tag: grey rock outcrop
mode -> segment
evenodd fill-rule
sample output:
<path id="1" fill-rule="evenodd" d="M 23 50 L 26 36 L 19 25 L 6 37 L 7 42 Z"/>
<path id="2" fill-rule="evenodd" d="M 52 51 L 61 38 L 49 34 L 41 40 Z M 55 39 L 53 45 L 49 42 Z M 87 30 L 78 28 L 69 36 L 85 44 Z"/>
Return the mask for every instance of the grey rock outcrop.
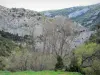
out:
<path id="1" fill-rule="evenodd" d="M 35 11 L 28 10 L 21 8 L 14 8 L 10 9 L 5 7 L 0 6 L 0 30 L 2 30 L 6 32 L 8 32 L 14 34 L 18 34 L 20 36 L 30 35 L 34 35 L 36 44 L 36 48 L 39 49 L 41 49 L 43 46 L 43 41 L 42 41 L 38 38 L 43 35 L 44 23 L 44 21 L 50 20 L 46 17 L 45 17 L 39 13 Z M 90 31 L 87 31 L 87 29 L 79 24 L 78 25 L 75 21 L 74 25 L 75 24 L 73 28 L 74 30 L 80 33 L 80 34 L 77 35 L 71 44 L 72 48 L 74 48 L 74 47 L 84 43 L 89 37 L 90 37 L 91 33 Z M 80 43 L 76 42 L 74 42 L 78 40 L 81 41 Z M 49 24 L 47 29 L 51 29 L 50 28 Z M 52 18 L 51 17 L 50 22 L 52 22 Z M 55 18 L 57 18 L 56 16 Z M 58 23 L 60 23 L 59 21 Z"/>
<path id="2" fill-rule="evenodd" d="M 36 35 L 39 35 L 41 31 L 42 33 L 41 24 L 41 16 L 43 16 L 39 13 L 34 11 L 28 10 L 26 10 L 22 8 L 16 9 L 18 8 L 13 8 L 11 9 L 3 7 L 0 7 L 0 30 L 5 30 L 3 31 L 9 32 L 14 34 L 18 34 L 20 36 L 29 35 L 34 31 Z"/>

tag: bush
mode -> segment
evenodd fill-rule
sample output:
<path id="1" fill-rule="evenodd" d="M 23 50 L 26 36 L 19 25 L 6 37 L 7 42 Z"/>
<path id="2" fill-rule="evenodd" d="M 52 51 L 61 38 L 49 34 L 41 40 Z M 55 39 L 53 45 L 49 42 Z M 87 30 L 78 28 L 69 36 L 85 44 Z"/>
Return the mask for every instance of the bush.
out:
<path id="1" fill-rule="evenodd" d="M 75 56 L 77 59 L 78 66 L 79 66 L 82 71 L 83 72 L 87 75 L 100 75 L 100 45 L 95 43 L 88 43 L 86 44 L 85 44 L 81 46 L 77 49 L 75 51 Z"/>
<path id="2" fill-rule="evenodd" d="M 38 71 L 43 70 L 47 70 L 54 69 L 55 59 L 54 61 L 53 55 L 49 55 L 43 54 L 40 52 L 36 52 L 28 50 L 24 48 L 18 51 L 15 51 L 11 54 L 9 58 L 6 58 L 9 60 L 5 62 L 7 62 L 7 66 L 6 69 L 10 71 L 20 71 L 31 70 Z"/>
<path id="3" fill-rule="evenodd" d="M 62 70 L 64 66 L 63 62 L 63 58 L 62 60 L 61 56 L 58 55 L 57 58 L 57 62 L 55 66 L 55 70 Z"/>
<path id="4" fill-rule="evenodd" d="M 0 37 L 0 70 L 3 70 L 6 66 L 5 62 L 5 58 L 9 57 L 11 53 L 14 49 L 16 46 L 12 41 L 2 37 Z"/>

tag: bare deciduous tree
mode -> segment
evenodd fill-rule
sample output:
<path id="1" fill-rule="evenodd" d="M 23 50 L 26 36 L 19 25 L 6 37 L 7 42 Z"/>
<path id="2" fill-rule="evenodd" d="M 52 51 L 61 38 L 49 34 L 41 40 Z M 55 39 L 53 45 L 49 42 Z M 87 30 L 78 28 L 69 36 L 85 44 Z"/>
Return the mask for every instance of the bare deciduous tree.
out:
<path id="1" fill-rule="evenodd" d="M 53 54 L 58 55 L 62 57 L 62 58 L 66 57 L 66 54 L 67 56 L 70 52 L 70 43 L 73 38 L 74 31 L 73 26 L 74 28 L 74 23 L 70 20 L 66 18 L 61 16 L 58 16 L 52 19 L 50 19 L 43 21 L 45 22 L 44 25 L 44 36 L 43 34 L 44 38 L 44 49 L 42 50 L 46 51 L 46 50 L 50 52 L 51 53 L 55 53 Z"/>

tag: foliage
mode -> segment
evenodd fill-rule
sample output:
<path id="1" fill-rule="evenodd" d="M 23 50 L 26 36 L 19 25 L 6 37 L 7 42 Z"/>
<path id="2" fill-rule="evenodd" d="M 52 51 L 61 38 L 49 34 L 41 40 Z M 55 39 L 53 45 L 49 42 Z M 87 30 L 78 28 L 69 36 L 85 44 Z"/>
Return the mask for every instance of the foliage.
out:
<path id="1" fill-rule="evenodd" d="M 65 71 L 74 72 L 81 72 L 81 70 L 77 63 L 77 59 L 75 58 L 74 53 L 73 54 L 70 65 L 69 66 L 68 68 L 67 66 Z"/>
<path id="2" fill-rule="evenodd" d="M 100 24 L 98 24 L 97 26 L 96 24 L 95 30 L 96 28 L 96 33 L 95 33 L 92 35 L 91 36 L 89 40 L 89 42 L 94 42 L 100 44 Z"/>
<path id="3" fill-rule="evenodd" d="M 87 75 L 99 75 L 100 73 L 100 45 L 95 43 L 89 43 L 85 44 L 81 46 L 75 50 L 75 56 L 77 59 L 78 66 L 80 67 L 83 72 Z"/>
<path id="4" fill-rule="evenodd" d="M 13 53 L 8 57 L 10 58 L 6 58 L 9 60 L 6 61 L 7 65 L 6 70 L 14 72 L 13 71 L 15 72 L 16 71 L 22 71 L 31 70 L 35 71 L 46 70 L 54 69 L 55 61 L 54 57 L 52 56 L 54 55 L 51 55 L 47 54 L 49 55 L 43 54 L 40 52 L 36 52 L 29 50 L 26 49 L 28 48 L 24 48 L 19 51 L 17 50 L 18 51 L 13 51 Z"/>
<path id="5" fill-rule="evenodd" d="M 5 38 L 16 41 L 20 41 L 24 40 L 24 38 L 20 36 L 18 36 L 18 34 L 15 35 L 8 32 L 0 31 L 0 35 Z"/>
<path id="6" fill-rule="evenodd" d="M 0 70 L 8 69 L 5 67 L 7 67 L 9 63 L 7 62 L 9 58 L 12 54 L 12 53 L 16 51 L 17 52 L 22 50 L 22 49 L 21 45 L 17 45 L 13 40 L 6 38 L 5 38 L 1 36 L 0 37 Z M 6 34 L 6 36 L 7 36 L 7 35 Z"/>
<path id="7" fill-rule="evenodd" d="M 55 70 L 62 70 L 64 66 L 63 59 L 62 60 L 61 56 L 58 55 L 57 58 L 57 62 L 55 66 Z"/>
<path id="8" fill-rule="evenodd" d="M 51 19 L 45 21 L 44 26 L 44 36 L 43 34 L 44 40 L 44 46 L 43 48 L 44 52 L 48 52 L 51 53 L 56 57 L 57 61 L 56 66 L 55 64 L 55 69 L 61 69 L 59 70 L 63 69 L 64 65 L 68 64 L 64 62 L 69 62 L 71 54 L 71 50 L 69 49 L 71 49 L 69 45 L 70 44 L 69 40 L 70 37 L 70 41 L 72 41 L 74 37 L 74 35 L 77 35 L 75 34 L 74 34 L 76 30 L 74 30 L 74 27 L 75 25 L 72 20 L 69 19 L 65 17 L 61 16 L 56 16 L 55 18 Z M 67 58 L 68 58 L 68 60 L 64 60 Z M 68 38 L 68 41 L 65 40 L 67 40 Z"/>
<path id="9" fill-rule="evenodd" d="M 90 37 L 89 41 L 86 42 L 86 43 L 75 50 L 75 56 L 77 59 L 78 66 L 81 68 L 82 72 L 83 72 L 87 75 L 100 75 L 100 24 L 98 24 L 95 28 L 96 30 L 94 34 Z"/>
<path id="10" fill-rule="evenodd" d="M 78 58 L 76 59 L 80 60 L 78 62 L 80 65 L 82 61 L 82 56 L 85 55 L 92 55 L 94 53 L 95 49 L 97 46 L 97 44 L 95 43 L 91 43 L 89 44 L 85 44 L 81 46 L 77 49 L 75 50 L 75 54 L 76 54 Z"/>
<path id="11" fill-rule="evenodd" d="M 9 56 L 14 47 L 14 43 L 11 41 L 5 38 L 1 37 L 0 38 L 0 56 L 5 56 L 3 57 L 8 56 Z"/>
<path id="12" fill-rule="evenodd" d="M 13 51 L 16 46 L 12 41 L 2 37 L 0 37 L 0 68 L 1 70 L 4 69 L 5 65 L 6 67 L 4 60 L 6 57 L 10 56 L 11 52 Z"/>

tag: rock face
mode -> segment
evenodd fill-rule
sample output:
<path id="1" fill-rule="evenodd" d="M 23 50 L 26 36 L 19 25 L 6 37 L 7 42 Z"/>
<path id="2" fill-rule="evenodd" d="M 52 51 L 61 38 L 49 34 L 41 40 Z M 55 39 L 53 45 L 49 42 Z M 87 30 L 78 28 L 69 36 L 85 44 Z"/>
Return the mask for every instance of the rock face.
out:
<path id="1" fill-rule="evenodd" d="M 88 12 L 89 8 L 83 8 L 85 9 L 79 10 L 69 14 L 68 16 L 69 18 L 73 18 L 84 14 L 87 12 Z"/>
<path id="2" fill-rule="evenodd" d="M 73 42 L 72 40 L 71 46 L 72 44 L 72 48 L 75 48 L 79 46 L 85 42 L 85 41 L 89 39 L 92 33 L 95 33 L 93 31 L 89 31 L 85 30 L 81 32 L 80 35 L 76 36 L 76 38 L 75 38 Z"/>
<path id="3" fill-rule="evenodd" d="M 40 24 L 41 20 L 41 14 L 37 12 L 29 10 L 26 10 L 22 8 L 18 9 L 14 8 L 10 9 L 4 7 L 0 7 L 0 30 L 5 30 L 3 31 L 9 32 L 14 34 L 18 34 L 20 36 L 28 35 L 32 34 L 33 30 L 34 31 L 36 35 L 42 34 L 39 32 L 42 32 L 41 23 Z"/>
<path id="4" fill-rule="evenodd" d="M 11 9 L 0 6 L 0 30 L 14 34 L 18 34 L 20 36 L 30 35 L 34 35 L 36 44 L 36 49 L 42 49 L 44 44 L 43 45 L 44 41 L 40 39 L 42 38 L 44 34 L 43 33 L 45 32 L 43 32 L 45 28 L 44 25 L 45 22 L 49 22 L 47 21 L 49 20 L 50 25 L 51 23 L 52 22 L 54 18 L 51 18 L 45 17 L 39 13 L 35 11 L 28 10 L 21 8 L 13 8 Z M 90 37 L 91 33 L 91 32 L 87 30 L 89 29 L 87 29 L 79 24 L 78 25 L 75 21 L 74 25 L 75 24 L 73 28 L 75 30 L 79 32 L 80 34 L 77 35 L 73 41 L 74 42 L 69 43 L 73 46 L 71 47 L 74 48 L 79 45 L 83 43 Z M 70 18 L 71 17 L 74 17 L 72 16 L 71 15 L 72 15 L 76 13 L 79 13 L 75 16 L 78 16 L 82 14 L 83 14 L 89 10 L 90 9 L 83 9 L 80 11 L 78 11 L 74 13 L 70 14 Z M 49 25 L 45 25 L 48 26 L 47 29 L 50 30 L 50 28 L 54 29 Z M 56 23 L 61 24 L 63 24 L 59 21 Z M 81 41 L 80 43 L 75 41 Z M 46 15 L 52 15 L 50 14 L 46 13 L 48 14 Z M 62 19 L 63 21 L 63 16 Z M 57 18 L 56 16 L 55 18 Z M 59 27 L 58 29 L 60 29 Z M 52 25 L 53 27 L 53 24 Z"/>

